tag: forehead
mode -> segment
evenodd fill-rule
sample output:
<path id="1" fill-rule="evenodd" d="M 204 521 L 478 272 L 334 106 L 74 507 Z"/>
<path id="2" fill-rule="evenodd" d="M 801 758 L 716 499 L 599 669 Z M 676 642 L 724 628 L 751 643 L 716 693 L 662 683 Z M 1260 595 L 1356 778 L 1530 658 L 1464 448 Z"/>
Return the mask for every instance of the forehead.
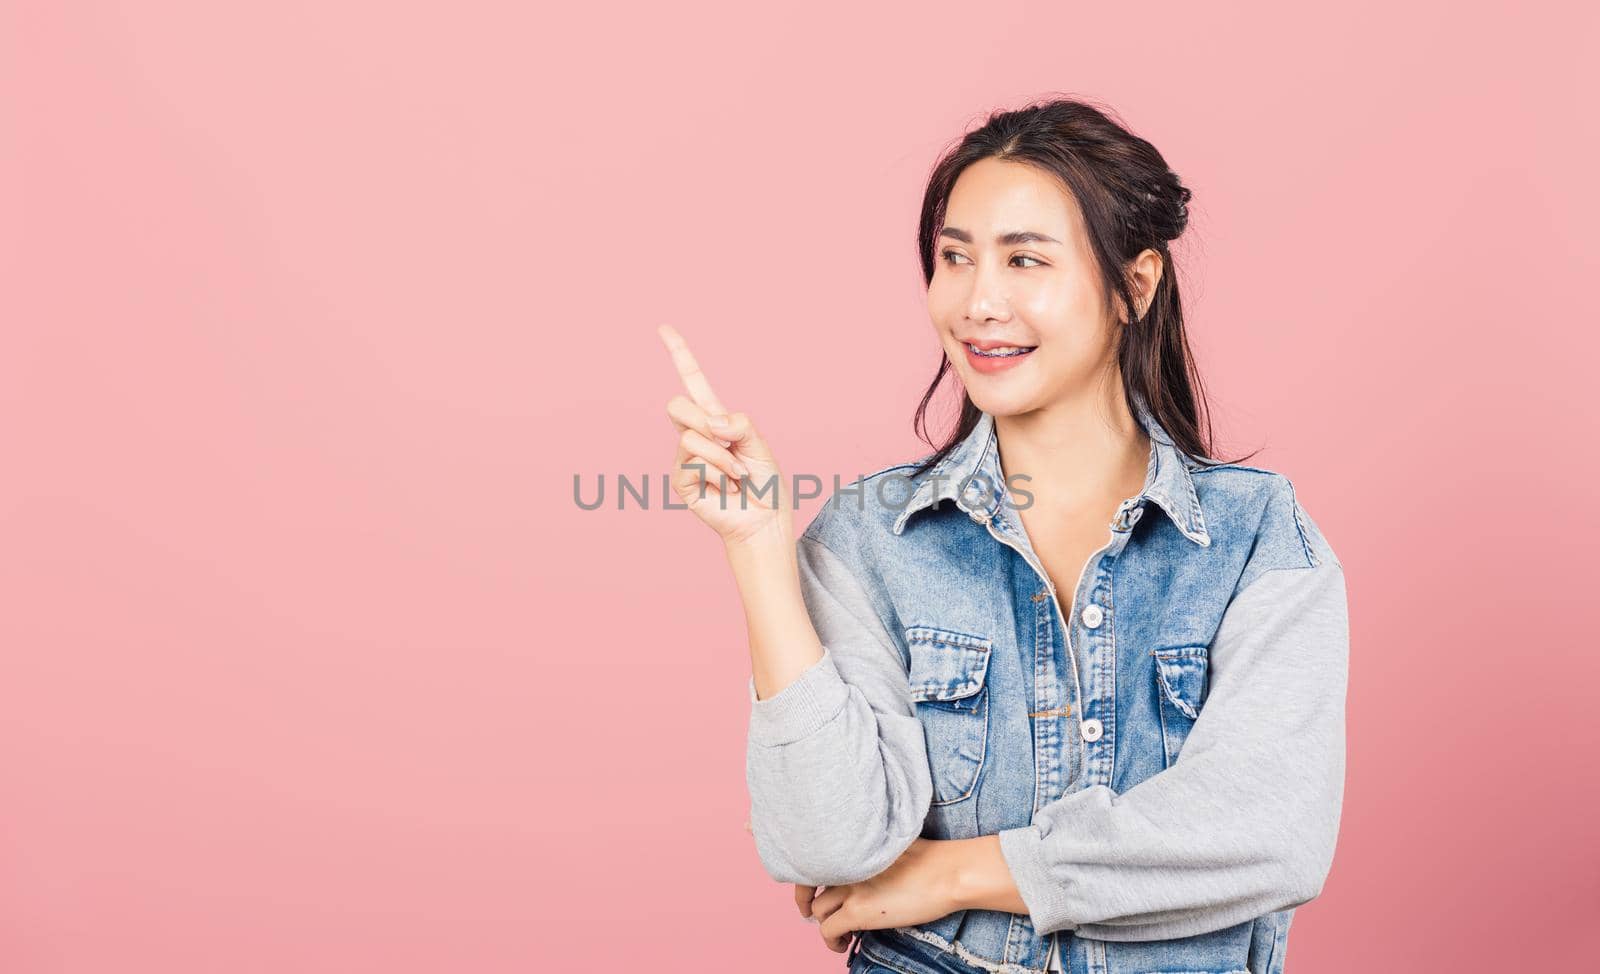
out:
<path id="1" fill-rule="evenodd" d="M 975 233 L 979 242 L 988 242 L 996 233 L 1014 230 L 1037 230 L 1064 240 L 1077 235 L 1081 215 L 1072 194 L 1056 177 L 1031 164 L 987 157 L 967 167 L 957 178 L 946 206 L 945 224 Z"/>

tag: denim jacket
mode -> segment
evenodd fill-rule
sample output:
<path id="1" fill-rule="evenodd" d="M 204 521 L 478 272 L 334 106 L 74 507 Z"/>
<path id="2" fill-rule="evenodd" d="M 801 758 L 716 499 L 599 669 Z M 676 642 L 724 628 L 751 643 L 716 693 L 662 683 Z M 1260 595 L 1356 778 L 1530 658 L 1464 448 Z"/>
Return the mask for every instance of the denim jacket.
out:
<path id="1" fill-rule="evenodd" d="M 1319 895 L 1332 862 L 1343 796 L 1348 629 L 1343 567 L 1282 474 L 1183 454 L 1139 400 L 1133 411 L 1152 439 L 1145 485 L 1118 506 L 1103 547 L 1089 557 L 1071 593 L 1056 592 L 1009 501 L 990 414 L 934 469 L 911 479 L 914 463 L 885 468 L 835 492 L 796 542 L 804 599 L 824 656 L 775 696 L 759 701 L 751 679 L 746 768 L 756 849 L 766 872 L 778 882 L 833 886 L 868 879 L 891 865 L 916 837 L 958 839 L 995 834 L 1028 913 L 966 909 L 920 925 L 861 932 L 851 971 L 1148 974 L 1155 972 L 1282 972 L 1293 909 Z"/>

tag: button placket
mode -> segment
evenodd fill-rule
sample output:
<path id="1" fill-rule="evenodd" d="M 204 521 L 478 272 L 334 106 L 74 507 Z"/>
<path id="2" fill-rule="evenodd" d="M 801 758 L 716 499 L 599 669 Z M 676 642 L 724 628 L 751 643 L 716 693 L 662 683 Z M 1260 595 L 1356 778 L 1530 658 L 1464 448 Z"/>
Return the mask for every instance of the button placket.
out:
<path id="1" fill-rule="evenodd" d="M 1097 647 L 1099 651 L 1085 653 L 1085 658 L 1091 661 L 1085 671 L 1091 676 L 1087 682 L 1078 730 L 1086 747 L 1085 785 L 1109 784 L 1113 760 L 1109 750 L 1110 741 L 1108 724 L 1100 718 L 1086 716 L 1096 711 L 1108 713 L 1108 720 L 1115 724 L 1114 710 L 1115 660 L 1109 649 L 1110 640 L 1111 608 L 1093 600 L 1097 592 L 1103 600 L 1109 598 L 1110 575 L 1117 559 L 1130 537 L 1126 530 L 1114 531 L 1096 566 L 1101 574 L 1083 595 L 1085 602 L 1077 612 L 1082 647 Z M 1136 498 L 1124 502 L 1118 509 L 1117 521 L 1128 527 L 1137 522 L 1143 513 L 1142 500 Z M 1107 748 L 1097 746 L 1101 740 L 1106 740 Z"/>
<path id="2" fill-rule="evenodd" d="M 1104 612 L 1098 604 L 1091 602 L 1078 613 L 1080 620 L 1084 627 L 1090 630 L 1096 630 L 1104 620 Z M 1096 718 L 1089 718 L 1081 722 L 1080 729 L 1083 739 L 1087 742 L 1093 742 L 1099 740 L 1103 733 L 1103 724 Z"/>

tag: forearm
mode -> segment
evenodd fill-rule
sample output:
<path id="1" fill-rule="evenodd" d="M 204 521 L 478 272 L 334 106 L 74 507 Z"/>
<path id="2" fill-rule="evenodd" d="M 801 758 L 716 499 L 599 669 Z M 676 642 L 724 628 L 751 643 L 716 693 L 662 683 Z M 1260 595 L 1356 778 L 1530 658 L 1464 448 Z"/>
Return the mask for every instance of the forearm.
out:
<path id="1" fill-rule="evenodd" d="M 1028 909 L 1015 882 L 1002 852 L 998 834 L 992 834 L 969 839 L 953 840 L 943 843 L 948 848 L 952 864 L 954 910 L 975 909 L 1027 914 Z"/>
<path id="2" fill-rule="evenodd" d="M 770 700 L 820 660 L 824 650 L 803 603 L 793 536 L 787 519 L 779 520 L 768 533 L 724 547 L 745 611 L 752 675 L 758 700 Z"/>

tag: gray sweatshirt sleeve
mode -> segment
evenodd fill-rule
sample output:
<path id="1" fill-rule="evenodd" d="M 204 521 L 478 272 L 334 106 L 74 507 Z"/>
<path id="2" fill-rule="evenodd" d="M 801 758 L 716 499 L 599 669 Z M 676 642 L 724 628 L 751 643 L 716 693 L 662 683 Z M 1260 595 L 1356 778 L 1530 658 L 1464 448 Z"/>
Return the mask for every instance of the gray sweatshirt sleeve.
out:
<path id="1" fill-rule="evenodd" d="M 1347 603 L 1342 566 L 1329 556 L 1313 566 L 1269 569 L 1254 579 L 1229 604 L 1209 652 L 1211 689 L 1174 765 L 1119 794 L 1102 784 L 1068 794 L 1036 811 L 1031 825 L 999 832 L 1001 849 L 1038 933 L 1074 929 L 1084 937 L 1121 941 L 1177 938 L 1214 930 L 1305 903 L 1319 894 L 1332 863 L 1343 797 L 1348 636 Z"/>
<path id="2" fill-rule="evenodd" d="M 796 542 L 803 599 L 825 655 L 775 696 L 759 701 L 751 678 L 746 773 L 751 806 L 751 826 L 760 860 L 774 881 L 807 885 L 840 885 L 872 878 L 894 862 L 921 832 L 932 798 L 932 784 L 923 731 L 910 696 L 906 662 L 850 568 L 821 542 L 804 535 Z"/>

